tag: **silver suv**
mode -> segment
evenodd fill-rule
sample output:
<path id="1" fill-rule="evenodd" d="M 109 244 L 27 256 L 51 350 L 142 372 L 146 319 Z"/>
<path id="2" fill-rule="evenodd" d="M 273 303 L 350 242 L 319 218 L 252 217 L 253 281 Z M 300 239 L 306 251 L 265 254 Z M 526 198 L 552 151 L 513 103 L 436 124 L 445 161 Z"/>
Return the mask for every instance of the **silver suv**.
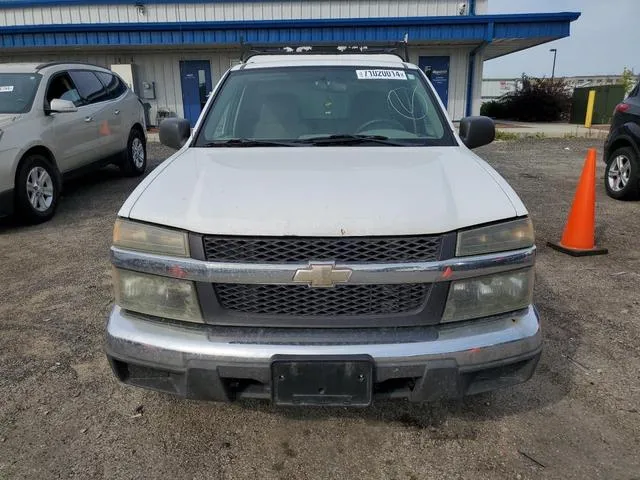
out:
<path id="1" fill-rule="evenodd" d="M 63 179 L 92 167 L 98 167 L 111 163 L 118 164 L 125 174 L 133 176 L 144 174 L 146 166 L 146 144 L 144 110 L 142 103 L 118 76 L 107 69 L 91 65 L 75 63 L 49 63 L 45 64 L 0 64 L 0 216 L 16 213 L 21 220 L 32 223 L 44 222 L 53 216 L 61 193 Z"/>

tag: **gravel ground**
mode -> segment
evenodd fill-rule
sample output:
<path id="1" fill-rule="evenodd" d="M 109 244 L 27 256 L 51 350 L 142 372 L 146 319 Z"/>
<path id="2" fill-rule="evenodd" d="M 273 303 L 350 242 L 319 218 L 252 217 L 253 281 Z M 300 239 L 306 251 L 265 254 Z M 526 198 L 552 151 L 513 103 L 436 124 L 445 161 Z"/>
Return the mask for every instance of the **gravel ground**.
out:
<path id="1" fill-rule="evenodd" d="M 257 402 L 229 405 L 186 401 L 117 384 L 102 352 L 104 322 L 112 302 L 108 248 L 116 211 L 139 180 L 122 178 L 116 169 L 105 169 L 70 185 L 54 220 L 31 228 L 0 222 L 0 478 L 77 478 L 304 479 L 318 478 L 369 479 L 483 478 L 640 479 L 640 247 L 640 203 L 609 200 L 598 180 L 598 243 L 611 249 L 608 256 L 575 259 L 550 250 L 545 243 L 560 236 L 587 147 L 596 146 L 591 139 L 499 141 L 478 151 L 510 181 L 528 206 L 537 228 L 538 260 L 536 298 L 543 319 L 545 350 L 535 377 L 526 385 L 454 402 L 414 405 L 402 402 L 382 403 L 366 410 L 285 410 Z M 170 152 L 154 143 L 149 152 L 154 167 Z"/>

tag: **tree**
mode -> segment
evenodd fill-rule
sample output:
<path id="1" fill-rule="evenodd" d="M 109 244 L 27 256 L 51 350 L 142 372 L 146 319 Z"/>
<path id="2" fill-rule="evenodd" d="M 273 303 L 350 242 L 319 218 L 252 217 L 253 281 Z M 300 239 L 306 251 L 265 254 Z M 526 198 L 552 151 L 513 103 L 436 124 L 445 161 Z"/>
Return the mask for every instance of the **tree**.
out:
<path id="1" fill-rule="evenodd" d="M 638 80 L 634 72 L 626 67 L 624 67 L 621 77 L 618 81 L 619 84 L 623 85 L 624 89 L 625 96 L 632 90 Z"/>

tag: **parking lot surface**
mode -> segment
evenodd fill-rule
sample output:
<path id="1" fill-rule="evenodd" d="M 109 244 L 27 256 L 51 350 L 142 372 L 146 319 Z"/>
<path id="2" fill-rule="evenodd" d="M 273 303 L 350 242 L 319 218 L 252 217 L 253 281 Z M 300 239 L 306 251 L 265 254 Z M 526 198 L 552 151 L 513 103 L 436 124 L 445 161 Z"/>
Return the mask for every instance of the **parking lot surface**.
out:
<path id="1" fill-rule="evenodd" d="M 535 377 L 525 385 L 458 401 L 419 405 L 397 402 L 379 403 L 369 409 L 280 409 L 256 402 L 229 405 L 186 401 L 117 384 L 102 351 L 104 321 L 113 302 L 108 252 L 116 211 L 139 180 L 121 177 L 117 169 L 105 169 L 69 185 L 52 222 L 27 228 L 5 220 L 0 226 L 0 478 L 55 478 L 326 479 L 497 479 L 572 478 L 640 479 L 640 202 L 619 202 L 606 197 L 602 183 L 603 164 L 598 165 L 597 243 L 610 249 L 609 255 L 576 259 L 546 248 L 547 240 L 559 240 L 588 146 L 602 147 L 599 141 L 580 139 L 532 139 L 512 142 L 498 142 L 477 151 L 508 179 L 527 205 L 536 226 L 538 249 L 536 299 L 543 321 L 545 349 Z M 149 145 L 150 167 L 154 167 L 171 152 L 156 144 Z"/>

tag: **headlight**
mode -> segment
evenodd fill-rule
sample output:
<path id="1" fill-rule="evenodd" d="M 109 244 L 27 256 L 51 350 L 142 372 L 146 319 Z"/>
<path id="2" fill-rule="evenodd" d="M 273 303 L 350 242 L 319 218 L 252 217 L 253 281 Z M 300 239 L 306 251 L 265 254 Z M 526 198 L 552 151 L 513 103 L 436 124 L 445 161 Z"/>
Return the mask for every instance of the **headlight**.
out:
<path id="1" fill-rule="evenodd" d="M 134 222 L 122 219 L 117 219 L 114 227 L 113 240 L 113 245 L 117 247 L 139 251 L 183 257 L 189 257 L 188 235 L 184 232 L 168 229 L 142 223 Z"/>
<path id="2" fill-rule="evenodd" d="M 144 274 L 126 270 L 114 269 L 114 281 L 116 304 L 126 310 L 158 317 L 185 321 L 203 323 L 202 317 L 198 302 L 194 284 L 189 281 Z"/>
<path id="3" fill-rule="evenodd" d="M 525 218 L 516 220 L 459 232 L 457 241 L 456 256 L 466 256 L 475 255 L 513 250 L 530 247 L 534 245 L 534 232 L 532 223 L 529 218 Z"/>
<path id="4" fill-rule="evenodd" d="M 451 282 L 448 298 L 442 322 L 453 322 L 500 314 L 525 308 L 532 303 L 534 280 L 534 271 L 533 268 Z"/>

